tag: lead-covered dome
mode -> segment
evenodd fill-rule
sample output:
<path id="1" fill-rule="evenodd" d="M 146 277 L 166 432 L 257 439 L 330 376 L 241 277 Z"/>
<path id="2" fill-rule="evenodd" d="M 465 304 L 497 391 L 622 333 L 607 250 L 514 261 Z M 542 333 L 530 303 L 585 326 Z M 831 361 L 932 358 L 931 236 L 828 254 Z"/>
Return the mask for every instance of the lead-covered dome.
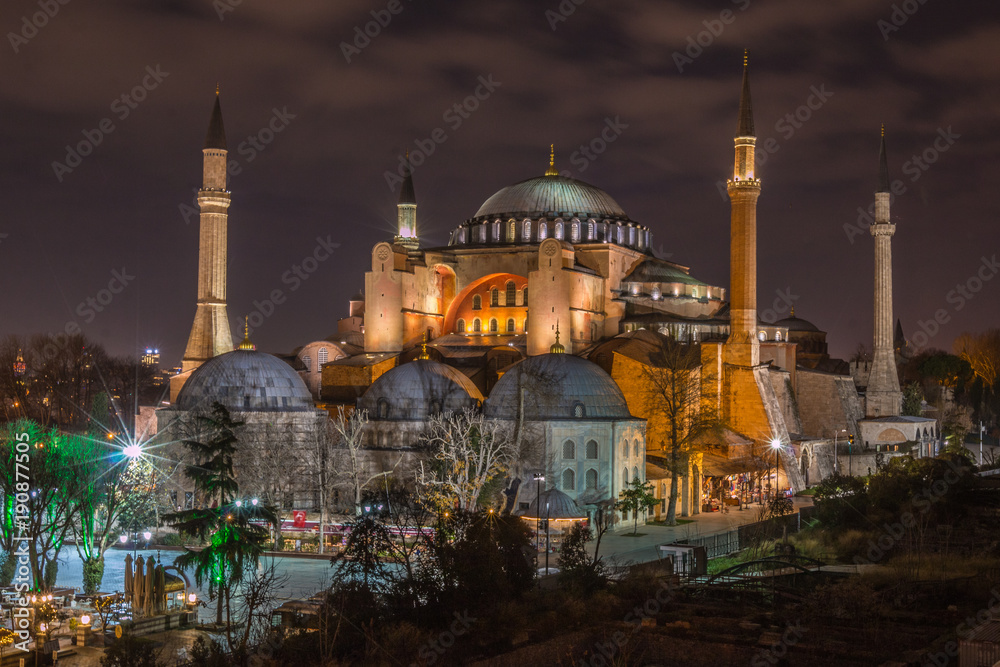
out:
<path id="1" fill-rule="evenodd" d="M 571 178 L 560 176 L 543 176 L 525 180 L 503 188 L 485 201 L 473 218 L 507 218 L 568 217 L 628 220 L 628 216 L 611 196 L 598 187 Z"/>
<path id="2" fill-rule="evenodd" d="M 185 411 L 208 408 L 215 402 L 219 402 L 228 409 L 235 412 L 258 411 L 289 412 L 314 410 L 314 403 L 309 390 L 297 372 L 288 364 L 274 356 L 253 350 L 239 349 L 212 358 L 193 371 L 178 395 L 175 407 Z"/>
<path id="3" fill-rule="evenodd" d="M 370 419 L 408 420 L 422 420 L 433 414 L 460 410 L 477 406 L 484 398 L 472 381 L 457 369 L 442 363 L 426 359 L 417 359 L 394 368 L 381 375 L 362 396 L 358 404 L 359 409 L 367 410 Z"/>
<path id="4" fill-rule="evenodd" d="M 571 355 L 550 353 L 529 358 L 513 366 L 499 379 L 485 404 L 484 411 L 487 417 L 502 419 L 516 419 L 519 389 L 525 388 L 524 418 L 529 421 L 541 421 L 569 419 L 628 419 L 632 418 L 621 390 L 611 377 L 597 365 L 587 360 Z"/>

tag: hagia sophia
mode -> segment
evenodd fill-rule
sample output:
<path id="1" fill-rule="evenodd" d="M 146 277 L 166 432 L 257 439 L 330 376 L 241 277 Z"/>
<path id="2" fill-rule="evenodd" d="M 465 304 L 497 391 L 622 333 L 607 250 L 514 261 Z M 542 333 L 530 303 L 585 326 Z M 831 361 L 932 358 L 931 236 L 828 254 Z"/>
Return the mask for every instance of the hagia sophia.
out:
<path id="1" fill-rule="evenodd" d="M 487 418 L 522 423 L 531 445 L 509 473 L 510 509 L 529 514 L 539 492 L 558 493 L 564 511 L 585 518 L 636 478 L 652 483 L 659 501 L 647 518 L 666 513 L 673 469 L 679 473 L 677 516 L 698 514 L 714 494 L 777 460 L 779 471 L 766 481 L 776 489 L 798 491 L 835 472 L 837 438 L 874 450 L 916 441 L 926 456 L 939 436 L 935 419 L 901 416 L 902 398 L 895 365 L 899 344 L 893 330 L 891 239 L 896 227 L 890 219 L 885 135 L 881 140 L 875 222 L 870 229 L 876 248 L 873 297 L 875 320 L 872 363 L 852 365 L 828 356 L 825 331 L 794 314 L 771 323 L 758 320 L 756 202 L 764 186 L 755 174 L 755 136 L 748 63 L 744 64 L 734 140 L 733 177 L 726 183 L 731 204 L 729 288 L 704 283 L 686 266 L 655 256 L 650 228 L 632 219 L 610 193 L 559 173 L 552 148 L 546 171 L 492 193 L 468 219 L 455 225 L 445 247 L 423 247 L 413 174 L 406 172 L 399 194 L 397 233 L 374 246 L 363 286 L 330 338 L 307 342 L 283 358 L 256 350 L 247 331 L 235 350 L 227 310 L 227 145 L 219 97 L 215 101 L 203 154 L 197 303 L 180 374 L 171 378 L 170 405 L 157 411 L 158 430 L 177 434 L 195 427 L 195 417 L 219 401 L 248 426 L 247 451 L 238 462 L 243 477 L 279 499 L 283 509 L 315 510 L 320 501 L 307 474 L 314 446 L 340 408 L 366 411 L 364 442 L 371 474 L 387 471 L 394 457 L 421 458 L 421 437 L 430 416 L 465 409 L 481 410 Z M 668 340 L 694 348 L 700 360 L 689 375 L 698 385 L 701 409 L 718 414 L 726 428 L 672 459 L 653 377 Z M 267 464 L 281 479 L 268 479 Z M 175 479 L 177 493 L 187 484 Z"/>

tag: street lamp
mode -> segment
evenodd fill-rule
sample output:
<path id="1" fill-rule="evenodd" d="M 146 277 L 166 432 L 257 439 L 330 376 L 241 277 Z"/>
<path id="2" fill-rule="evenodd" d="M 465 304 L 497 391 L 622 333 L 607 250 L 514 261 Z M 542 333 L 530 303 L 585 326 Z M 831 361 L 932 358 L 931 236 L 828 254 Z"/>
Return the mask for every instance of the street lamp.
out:
<path id="1" fill-rule="evenodd" d="M 123 452 L 127 458 L 134 460 L 140 457 L 142 452 L 141 447 L 136 444 L 132 444 L 124 447 Z"/>
<path id="2" fill-rule="evenodd" d="M 534 473 L 533 478 L 536 482 L 536 552 L 535 559 L 536 573 L 538 568 L 538 552 L 540 545 L 540 520 L 541 508 L 540 485 L 545 479 L 544 474 L 540 473 Z"/>
<path id="3" fill-rule="evenodd" d="M 779 466 L 778 453 L 781 446 L 781 440 L 775 439 L 770 443 L 771 447 L 774 451 L 775 457 L 775 476 L 774 485 L 772 488 L 772 497 L 776 497 L 777 484 L 779 473 Z M 770 483 L 770 475 L 769 477 L 769 485 Z"/>
<path id="4" fill-rule="evenodd" d="M 847 432 L 847 429 L 836 429 L 835 432 L 835 439 L 834 462 L 834 472 L 837 473 L 839 465 L 838 464 L 839 460 L 838 451 L 838 438 L 840 432 Z"/>

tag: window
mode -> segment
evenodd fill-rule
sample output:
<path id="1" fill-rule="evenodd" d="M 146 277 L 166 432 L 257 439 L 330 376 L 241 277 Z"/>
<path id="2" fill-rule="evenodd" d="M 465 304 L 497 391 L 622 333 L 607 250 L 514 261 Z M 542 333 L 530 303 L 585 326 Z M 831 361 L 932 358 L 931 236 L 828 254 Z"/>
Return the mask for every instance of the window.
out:
<path id="1" fill-rule="evenodd" d="M 759 340 L 763 342 L 764 341 L 766 340 L 766 332 L 764 331 L 760 331 L 758 335 Z"/>
<path id="2" fill-rule="evenodd" d="M 171 506 L 179 509 L 181 508 L 177 505 L 178 497 L 178 493 L 175 489 L 169 492 L 169 497 Z"/>
<path id="3" fill-rule="evenodd" d="M 633 466 L 633 470 L 632 475 L 633 480 L 639 480 L 639 475 L 638 468 Z"/>
<path id="4" fill-rule="evenodd" d="M 505 302 L 507 306 L 514 306 L 516 303 L 516 287 L 514 281 L 507 281 L 505 288 L 506 290 L 506 302 Z"/>
<path id="5" fill-rule="evenodd" d="M 628 459 L 630 455 L 630 451 L 629 442 L 625 441 L 623 449 L 623 454 L 624 458 Z"/>
<path id="6" fill-rule="evenodd" d="M 498 322 L 496 318 L 491 318 L 489 324 L 489 329 L 490 333 L 498 333 Z"/>
<path id="7" fill-rule="evenodd" d="M 629 482 L 629 471 L 627 467 L 626 466 L 623 470 L 622 483 L 623 487 L 627 486 Z"/>
<path id="8" fill-rule="evenodd" d="M 775 340 L 779 342 L 782 340 L 782 336 L 780 331 L 776 331 L 775 336 Z"/>
<path id="9" fill-rule="evenodd" d="M 593 440 L 589 440 L 586 444 L 586 459 L 598 459 L 598 443 Z"/>
<path id="10" fill-rule="evenodd" d="M 547 231 L 548 227 L 546 222 L 540 220 L 537 232 L 537 240 L 540 241 L 544 240 L 548 237 Z"/>
<path id="11" fill-rule="evenodd" d="M 516 237 L 516 224 L 514 220 L 510 220 L 508 228 L 508 236 L 507 240 L 510 242 L 514 242 Z"/>
<path id="12" fill-rule="evenodd" d="M 475 310 L 482 310 L 482 296 L 478 295 L 474 295 L 472 309 Z"/>
<path id="13" fill-rule="evenodd" d="M 596 230 L 596 224 L 593 220 L 587 222 L 587 240 L 595 240 Z"/>
<path id="14" fill-rule="evenodd" d="M 481 322 L 479 318 L 476 318 L 473 323 L 473 332 L 476 333 L 481 333 Z"/>
<path id="15" fill-rule="evenodd" d="M 573 406 L 573 417 L 578 418 L 583 418 L 585 415 L 585 407 L 582 402 L 576 401 Z"/>
<path id="16" fill-rule="evenodd" d="M 563 444 L 563 459 L 576 459 L 576 453 L 575 442 L 572 440 L 566 440 Z"/>
<path id="17" fill-rule="evenodd" d="M 563 490 L 567 491 L 571 491 L 575 490 L 575 472 L 571 469 L 566 469 L 562 475 L 562 484 Z"/>
<path id="18" fill-rule="evenodd" d="M 637 439 L 634 441 L 633 448 L 633 454 L 637 459 L 640 455 L 640 445 L 638 440 Z"/>
<path id="19" fill-rule="evenodd" d="M 580 238 L 580 227 L 578 222 L 574 221 L 571 227 L 571 242 L 575 243 L 579 242 Z"/>
<path id="20" fill-rule="evenodd" d="M 531 237 L 531 224 L 530 220 L 525 220 L 523 224 L 523 233 L 522 240 L 526 241 L 530 241 Z"/>
<path id="21" fill-rule="evenodd" d="M 587 490 L 596 490 L 597 486 L 598 476 L 597 470 L 592 468 L 588 469 L 585 475 L 585 484 Z"/>
<path id="22" fill-rule="evenodd" d="M 523 290 L 523 301 L 522 305 L 527 307 L 528 303 L 528 288 L 526 285 Z"/>
<path id="23" fill-rule="evenodd" d="M 328 349 L 325 347 L 321 347 L 318 352 L 318 363 L 319 367 L 328 362 Z"/>
<path id="24" fill-rule="evenodd" d="M 495 221 L 492 226 L 493 232 L 492 237 L 494 242 L 499 242 L 500 240 L 501 226 L 499 221 Z"/>
<path id="25" fill-rule="evenodd" d="M 458 333 L 466 333 L 466 323 L 464 319 L 458 319 L 456 325 L 456 329 Z"/>
<path id="26" fill-rule="evenodd" d="M 516 327 L 515 326 L 515 321 L 512 317 L 507 320 L 507 326 L 506 328 L 507 332 L 511 333 L 515 332 Z"/>
<path id="27" fill-rule="evenodd" d="M 499 293 L 497 288 L 492 288 L 490 292 L 490 303 L 491 307 L 495 307 L 499 306 Z"/>
<path id="28" fill-rule="evenodd" d="M 563 223 L 560 219 L 555 222 L 555 227 L 554 236 L 556 239 L 563 240 L 564 228 Z"/>
<path id="29" fill-rule="evenodd" d="M 311 356 L 309 355 L 304 355 L 302 358 L 303 363 L 307 371 L 312 371 Z"/>
<path id="30" fill-rule="evenodd" d="M 390 406 L 388 400 L 384 398 L 379 398 L 377 405 L 377 414 L 380 419 L 384 419 L 388 418 Z"/>

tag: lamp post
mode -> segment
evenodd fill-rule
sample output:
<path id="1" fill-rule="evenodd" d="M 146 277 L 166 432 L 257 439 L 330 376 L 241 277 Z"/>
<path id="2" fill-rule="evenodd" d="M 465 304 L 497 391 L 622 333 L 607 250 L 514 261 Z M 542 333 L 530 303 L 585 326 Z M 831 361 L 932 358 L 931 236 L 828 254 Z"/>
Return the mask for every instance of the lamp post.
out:
<path id="1" fill-rule="evenodd" d="M 847 429 L 836 429 L 835 432 L 835 440 L 834 463 L 834 469 L 835 475 L 838 471 L 839 466 L 838 443 L 839 432 L 847 432 Z"/>
<path id="2" fill-rule="evenodd" d="M 536 554 L 535 558 L 536 572 L 538 568 L 538 551 L 540 547 L 540 520 L 541 508 L 540 485 L 545 479 L 544 474 L 540 473 L 534 473 L 533 478 L 536 482 Z"/>
<path id="3" fill-rule="evenodd" d="M 983 438 L 985 430 L 985 427 L 981 420 L 980 425 L 980 464 L 981 469 L 984 464 L 983 442 Z"/>
<path id="4" fill-rule="evenodd" d="M 781 446 L 780 440 L 775 439 L 770 443 L 775 455 L 775 477 L 774 484 L 772 488 L 772 498 L 776 496 L 777 485 L 779 473 L 779 466 L 778 453 Z M 770 476 L 769 478 L 769 484 L 770 482 Z"/>

